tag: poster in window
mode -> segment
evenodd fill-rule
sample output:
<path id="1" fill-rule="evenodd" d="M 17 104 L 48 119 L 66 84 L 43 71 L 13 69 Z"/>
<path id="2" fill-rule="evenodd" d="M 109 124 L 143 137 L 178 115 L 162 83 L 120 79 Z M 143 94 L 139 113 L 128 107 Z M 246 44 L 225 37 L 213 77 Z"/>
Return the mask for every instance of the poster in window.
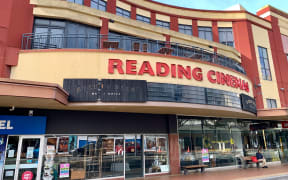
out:
<path id="1" fill-rule="evenodd" d="M 146 143 L 145 147 L 146 147 L 145 151 L 156 151 L 156 137 L 146 137 L 145 140 L 145 145 Z"/>
<path id="2" fill-rule="evenodd" d="M 59 178 L 68 178 L 69 177 L 69 173 L 70 165 L 69 163 L 64 163 L 66 164 L 60 164 Z"/>
<path id="3" fill-rule="evenodd" d="M 124 154 L 123 139 L 116 139 L 115 142 L 115 151 L 116 155 L 123 155 Z"/>
<path id="4" fill-rule="evenodd" d="M 209 162 L 209 156 L 208 149 L 204 148 L 202 150 L 202 162 Z"/>
<path id="5" fill-rule="evenodd" d="M 34 147 L 27 147 L 26 158 L 29 159 L 33 159 Z"/>
<path id="6" fill-rule="evenodd" d="M 69 143 L 68 147 L 69 151 L 71 151 L 77 148 L 77 136 L 69 136 Z"/>
<path id="7" fill-rule="evenodd" d="M 2 177 L 2 173 L 3 167 L 5 156 L 6 145 L 7 137 L 6 135 L 1 135 L 0 138 L 0 177 Z"/>
<path id="8" fill-rule="evenodd" d="M 60 153 L 64 153 L 68 152 L 68 149 L 69 137 L 61 137 L 59 138 L 58 151 Z"/>

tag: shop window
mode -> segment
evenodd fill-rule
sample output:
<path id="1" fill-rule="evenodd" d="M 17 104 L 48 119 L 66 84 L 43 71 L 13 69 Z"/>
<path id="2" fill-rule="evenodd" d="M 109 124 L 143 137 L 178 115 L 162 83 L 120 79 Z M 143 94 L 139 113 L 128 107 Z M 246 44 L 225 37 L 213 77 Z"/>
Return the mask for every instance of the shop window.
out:
<path id="1" fill-rule="evenodd" d="M 178 29 L 179 27 L 179 32 L 182 33 L 189 35 L 192 35 L 192 26 L 191 25 L 187 25 L 179 24 Z"/>
<path id="2" fill-rule="evenodd" d="M 220 27 L 219 29 L 218 27 L 219 38 L 219 42 L 228 46 L 234 47 L 234 41 L 233 32 L 232 28 Z"/>
<path id="3" fill-rule="evenodd" d="M 271 108 L 269 109 L 273 108 L 277 108 L 277 104 L 276 99 L 266 99 L 267 104 L 267 108 Z"/>
<path id="4" fill-rule="evenodd" d="M 205 39 L 211 41 L 213 41 L 212 28 L 210 27 L 198 27 L 198 30 L 199 38 Z"/>
<path id="5" fill-rule="evenodd" d="M 267 80 L 271 81 L 272 79 L 270 67 L 268 55 L 267 50 L 266 48 L 259 46 L 258 47 L 259 56 L 260 60 L 262 76 L 263 80 Z"/>
<path id="6" fill-rule="evenodd" d="M 66 0 L 69 2 L 77 3 L 78 4 L 83 5 L 83 0 Z"/>
<path id="7" fill-rule="evenodd" d="M 116 14 L 123 17 L 130 18 L 130 16 L 131 16 L 129 11 L 118 7 L 116 9 Z"/>
<path id="8" fill-rule="evenodd" d="M 144 136 L 144 144 L 145 164 L 145 174 L 154 173 L 169 172 L 168 150 L 168 141 L 166 136 Z"/>
<path id="9" fill-rule="evenodd" d="M 165 21 L 157 20 L 156 21 L 156 26 L 162 27 L 168 29 L 170 29 L 170 23 Z"/>
<path id="10" fill-rule="evenodd" d="M 101 0 L 91 0 L 91 7 L 99 10 L 106 11 L 106 5 L 107 3 L 105 1 Z"/>
<path id="11" fill-rule="evenodd" d="M 81 179 L 90 179 L 123 176 L 124 172 L 124 136 L 112 136 L 114 135 L 105 136 L 101 135 L 97 136 L 75 136 L 56 136 L 46 137 L 46 149 L 44 153 L 43 167 L 42 178 L 52 178 L 56 179 L 60 178 Z"/>
<path id="12" fill-rule="evenodd" d="M 146 23 L 150 24 L 150 18 L 145 16 L 139 15 L 137 13 L 136 18 L 136 20 Z"/>

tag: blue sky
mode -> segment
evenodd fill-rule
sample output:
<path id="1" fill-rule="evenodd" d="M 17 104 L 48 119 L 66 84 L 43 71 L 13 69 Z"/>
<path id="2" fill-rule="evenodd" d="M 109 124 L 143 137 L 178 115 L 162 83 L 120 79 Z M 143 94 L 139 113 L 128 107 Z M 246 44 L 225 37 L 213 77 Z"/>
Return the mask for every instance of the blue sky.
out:
<path id="1" fill-rule="evenodd" d="M 288 13 L 288 0 L 153 0 L 162 3 L 169 4 L 184 7 L 198 9 L 219 10 L 223 10 L 236 4 L 240 4 L 248 11 L 254 14 L 256 14 L 257 10 L 268 4 L 269 4 L 287 13 Z"/>

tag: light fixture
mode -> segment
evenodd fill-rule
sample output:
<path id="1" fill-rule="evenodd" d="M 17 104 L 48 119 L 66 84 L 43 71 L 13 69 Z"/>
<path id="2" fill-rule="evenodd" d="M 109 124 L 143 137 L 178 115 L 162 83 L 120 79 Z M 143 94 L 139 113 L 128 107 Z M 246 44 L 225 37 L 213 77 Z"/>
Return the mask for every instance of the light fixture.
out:
<path id="1" fill-rule="evenodd" d="M 254 86 L 255 88 L 263 86 L 260 84 L 259 82 L 259 84 L 255 84 Z"/>
<path id="2" fill-rule="evenodd" d="M 34 111 L 33 110 L 29 110 L 28 113 L 29 116 L 33 116 Z"/>
<path id="3" fill-rule="evenodd" d="M 286 90 L 284 88 L 280 88 L 281 92 L 282 91 Z"/>
<path id="4" fill-rule="evenodd" d="M 8 110 L 10 111 L 14 111 L 15 110 L 15 106 L 13 106 Z"/>

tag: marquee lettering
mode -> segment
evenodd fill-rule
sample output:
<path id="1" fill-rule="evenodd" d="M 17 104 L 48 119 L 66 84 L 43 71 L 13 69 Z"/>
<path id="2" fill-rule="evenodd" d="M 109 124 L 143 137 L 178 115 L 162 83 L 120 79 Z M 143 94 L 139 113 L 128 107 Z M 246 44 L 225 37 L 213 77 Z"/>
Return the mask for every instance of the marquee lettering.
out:
<path id="1" fill-rule="evenodd" d="M 155 65 L 150 63 L 149 61 L 145 61 L 140 64 L 135 60 L 126 60 L 126 63 L 119 59 L 109 59 L 108 70 L 109 74 L 114 74 L 115 72 L 119 74 L 138 75 L 144 75 L 146 74 L 151 76 L 166 77 L 171 76 L 169 77 L 175 78 L 193 80 L 199 81 L 203 81 L 203 73 L 201 67 L 196 67 L 194 68 L 190 66 L 184 66 L 180 64 L 169 64 L 162 62 L 156 62 Z M 213 84 L 217 84 L 234 88 L 242 90 L 249 92 L 249 87 L 248 82 L 239 78 L 229 74 L 225 74 L 222 72 L 212 70 L 208 70 L 207 75 L 208 81 Z M 127 67 L 123 67 L 125 63 Z M 157 69 L 153 69 L 154 66 Z M 125 73 L 124 71 L 125 68 Z"/>

